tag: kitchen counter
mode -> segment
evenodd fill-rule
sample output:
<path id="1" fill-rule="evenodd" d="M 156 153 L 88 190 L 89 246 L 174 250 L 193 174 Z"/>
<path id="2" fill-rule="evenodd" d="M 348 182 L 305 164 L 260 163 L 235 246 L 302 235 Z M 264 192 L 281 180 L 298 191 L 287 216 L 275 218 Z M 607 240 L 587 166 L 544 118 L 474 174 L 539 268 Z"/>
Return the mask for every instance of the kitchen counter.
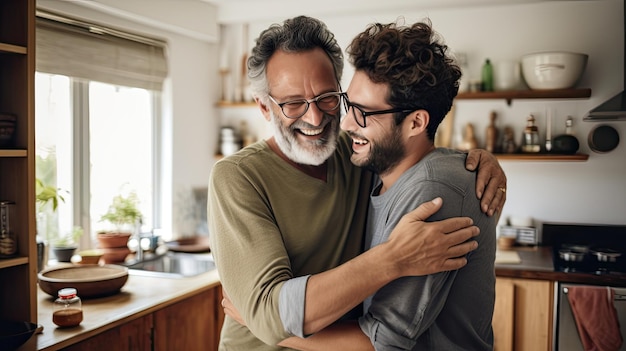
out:
<path id="1" fill-rule="evenodd" d="M 540 246 L 536 247 L 515 247 L 510 250 L 517 253 L 520 259 L 520 263 L 512 263 L 508 264 L 496 263 L 496 276 L 501 277 L 519 278 L 545 280 L 556 281 L 567 283 L 572 283 L 598 285 L 605 285 L 619 287 L 626 287 L 626 275 L 618 274 L 607 274 L 599 275 L 584 273 L 559 272 L 554 270 L 553 256 L 553 248 L 548 246 Z"/>
<path id="2" fill-rule="evenodd" d="M 84 319 L 79 327 L 67 329 L 59 328 L 52 323 L 53 298 L 38 288 L 38 321 L 44 328 L 42 333 L 35 336 L 38 350 L 52 351 L 60 349 L 84 340 L 133 320 L 147 315 L 205 290 L 211 289 L 219 285 L 219 277 L 217 269 L 194 277 L 182 278 L 162 278 L 142 276 L 130 274 L 127 282 L 122 288 L 120 293 L 110 296 L 83 300 Z M 571 283 L 626 286 L 626 278 L 622 275 L 596 275 L 590 274 L 555 272 L 553 266 L 552 247 L 514 247 L 506 254 L 516 253 L 519 258 L 517 263 L 496 263 L 496 276 L 566 282 Z"/>
<path id="3" fill-rule="evenodd" d="M 57 350 L 89 338 L 130 321 L 144 316 L 206 290 L 212 289 L 219 285 L 219 277 L 216 269 L 212 271 L 192 277 L 180 278 L 163 278 L 149 277 L 130 274 L 128 280 L 119 293 L 111 296 L 88 299 L 83 297 L 82 302 L 84 319 L 78 327 L 66 329 L 59 328 L 52 323 L 53 301 L 55 299 L 38 288 L 38 323 L 44 327 L 43 332 L 35 336 L 38 350 Z"/>

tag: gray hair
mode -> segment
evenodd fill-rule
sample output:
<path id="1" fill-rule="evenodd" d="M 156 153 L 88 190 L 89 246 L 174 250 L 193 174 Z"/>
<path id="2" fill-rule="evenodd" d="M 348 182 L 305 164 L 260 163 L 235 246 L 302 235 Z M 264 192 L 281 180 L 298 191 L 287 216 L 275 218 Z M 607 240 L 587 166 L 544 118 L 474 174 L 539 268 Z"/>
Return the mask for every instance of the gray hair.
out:
<path id="1" fill-rule="evenodd" d="M 247 61 L 248 75 L 252 94 L 266 103 L 269 92 L 269 86 L 266 74 L 267 63 L 272 55 L 278 50 L 293 53 L 306 51 L 319 47 L 324 50 L 332 62 L 337 82 L 340 82 L 344 64 L 342 51 L 337 42 L 334 35 L 323 22 L 317 19 L 305 16 L 299 16 L 284 21 L 283 24 L 274 24 L 262 32 L 256 42 Z"/>

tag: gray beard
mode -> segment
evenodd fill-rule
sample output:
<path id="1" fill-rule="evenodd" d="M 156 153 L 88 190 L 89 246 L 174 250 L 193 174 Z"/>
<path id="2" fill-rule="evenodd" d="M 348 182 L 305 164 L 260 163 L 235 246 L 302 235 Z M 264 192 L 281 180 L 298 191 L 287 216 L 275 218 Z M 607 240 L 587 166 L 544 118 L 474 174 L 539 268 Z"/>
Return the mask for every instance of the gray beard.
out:
<path id="1" fill-rule="evenodd" d="M 337 137 L 339 130 L 339 122 L 337 117 L 332 116 L 325 114 L 325 119 L 330 118 L 329 127 L 331 130 L 327 137 L 313 142 L 301 143 L 295 134 L 298 125 L 302 125 L 307 123 L 298 120 L 289 127 L 285 127 L 282 122 L 281 117 L 276 115 L 273 110 L 270 109 L 272 132 L 276 142 L 281 151 L 292 161 L 300 164 L 317 166 L 323 164 L 336 151 Z"/>

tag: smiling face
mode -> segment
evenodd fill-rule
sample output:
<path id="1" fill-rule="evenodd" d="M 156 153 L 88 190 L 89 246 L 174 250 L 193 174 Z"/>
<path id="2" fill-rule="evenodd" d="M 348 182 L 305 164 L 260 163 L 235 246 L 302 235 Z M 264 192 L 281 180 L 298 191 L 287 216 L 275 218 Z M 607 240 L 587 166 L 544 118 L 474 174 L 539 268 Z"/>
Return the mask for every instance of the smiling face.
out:
<path id="1" fill-rule="evenodd" d="M 279 106 L 268 100 L 267 104 L 261 104 L 261 109 L 266 119 L 272 122 L 273 135 L 280 149 L 288 158 L 297 163 L 309 165 L 319 165 L 325 162 L 335 150 L 337 137 L 339 129 L 339 107 L 334 114 L 321 112 L 315 103 L 311 103 L 306 113 L 301 118 L 293 119 L 285 117 Z M 270 95 L 279 103 L 300 99 L 311 99 L 325 93 L 338 91 L 338 85 L 331 61 L 322 49 L 316 48 L 308 51 L 295 53 L 288 53 L 279 50 L 274 53 L 267 64 L 267 75 Z"/>
<path id="2" fill-rule="evenodd" d="M 353 139 L 353 152 L 351 159 L 352 163 L 360 167 L 364 167 L 382 175 L 391 171 L 406 155 L 402 127 L 403 123 L 396 125 L 392 113 L 367 116 L 365 129 L 356 124 L 354 113 L 359 113 L 351 107 L 341 122 L 341 128 L 347 132 Z M 358 106 L 365 112 L 391 109 L 392 107 L 385 100 L 389 93 L 387 84 L 379 84 L 372 82 L 364 72 L 356 71 L 347 92 L 347 96 L 351 103 Z"/>

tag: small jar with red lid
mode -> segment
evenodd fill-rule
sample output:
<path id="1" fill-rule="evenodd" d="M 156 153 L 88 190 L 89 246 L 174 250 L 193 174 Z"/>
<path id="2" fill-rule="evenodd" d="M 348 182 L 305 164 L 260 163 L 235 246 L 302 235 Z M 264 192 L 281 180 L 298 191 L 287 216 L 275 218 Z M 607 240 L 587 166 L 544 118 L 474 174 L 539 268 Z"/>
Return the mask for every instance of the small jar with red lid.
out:
<path id="1" fill-rule="evenodd" d="M 72 327 L 77 326 L 82 322 L 83 318 L 82 303 L 80 297 L 77 296 L 77 290 L 74 288 L 65 288 L 58 291 L 58 298 L 54 301 L 53 316 L 53 321 L 57 326 L 65 328 L 66 327 Z"/>

